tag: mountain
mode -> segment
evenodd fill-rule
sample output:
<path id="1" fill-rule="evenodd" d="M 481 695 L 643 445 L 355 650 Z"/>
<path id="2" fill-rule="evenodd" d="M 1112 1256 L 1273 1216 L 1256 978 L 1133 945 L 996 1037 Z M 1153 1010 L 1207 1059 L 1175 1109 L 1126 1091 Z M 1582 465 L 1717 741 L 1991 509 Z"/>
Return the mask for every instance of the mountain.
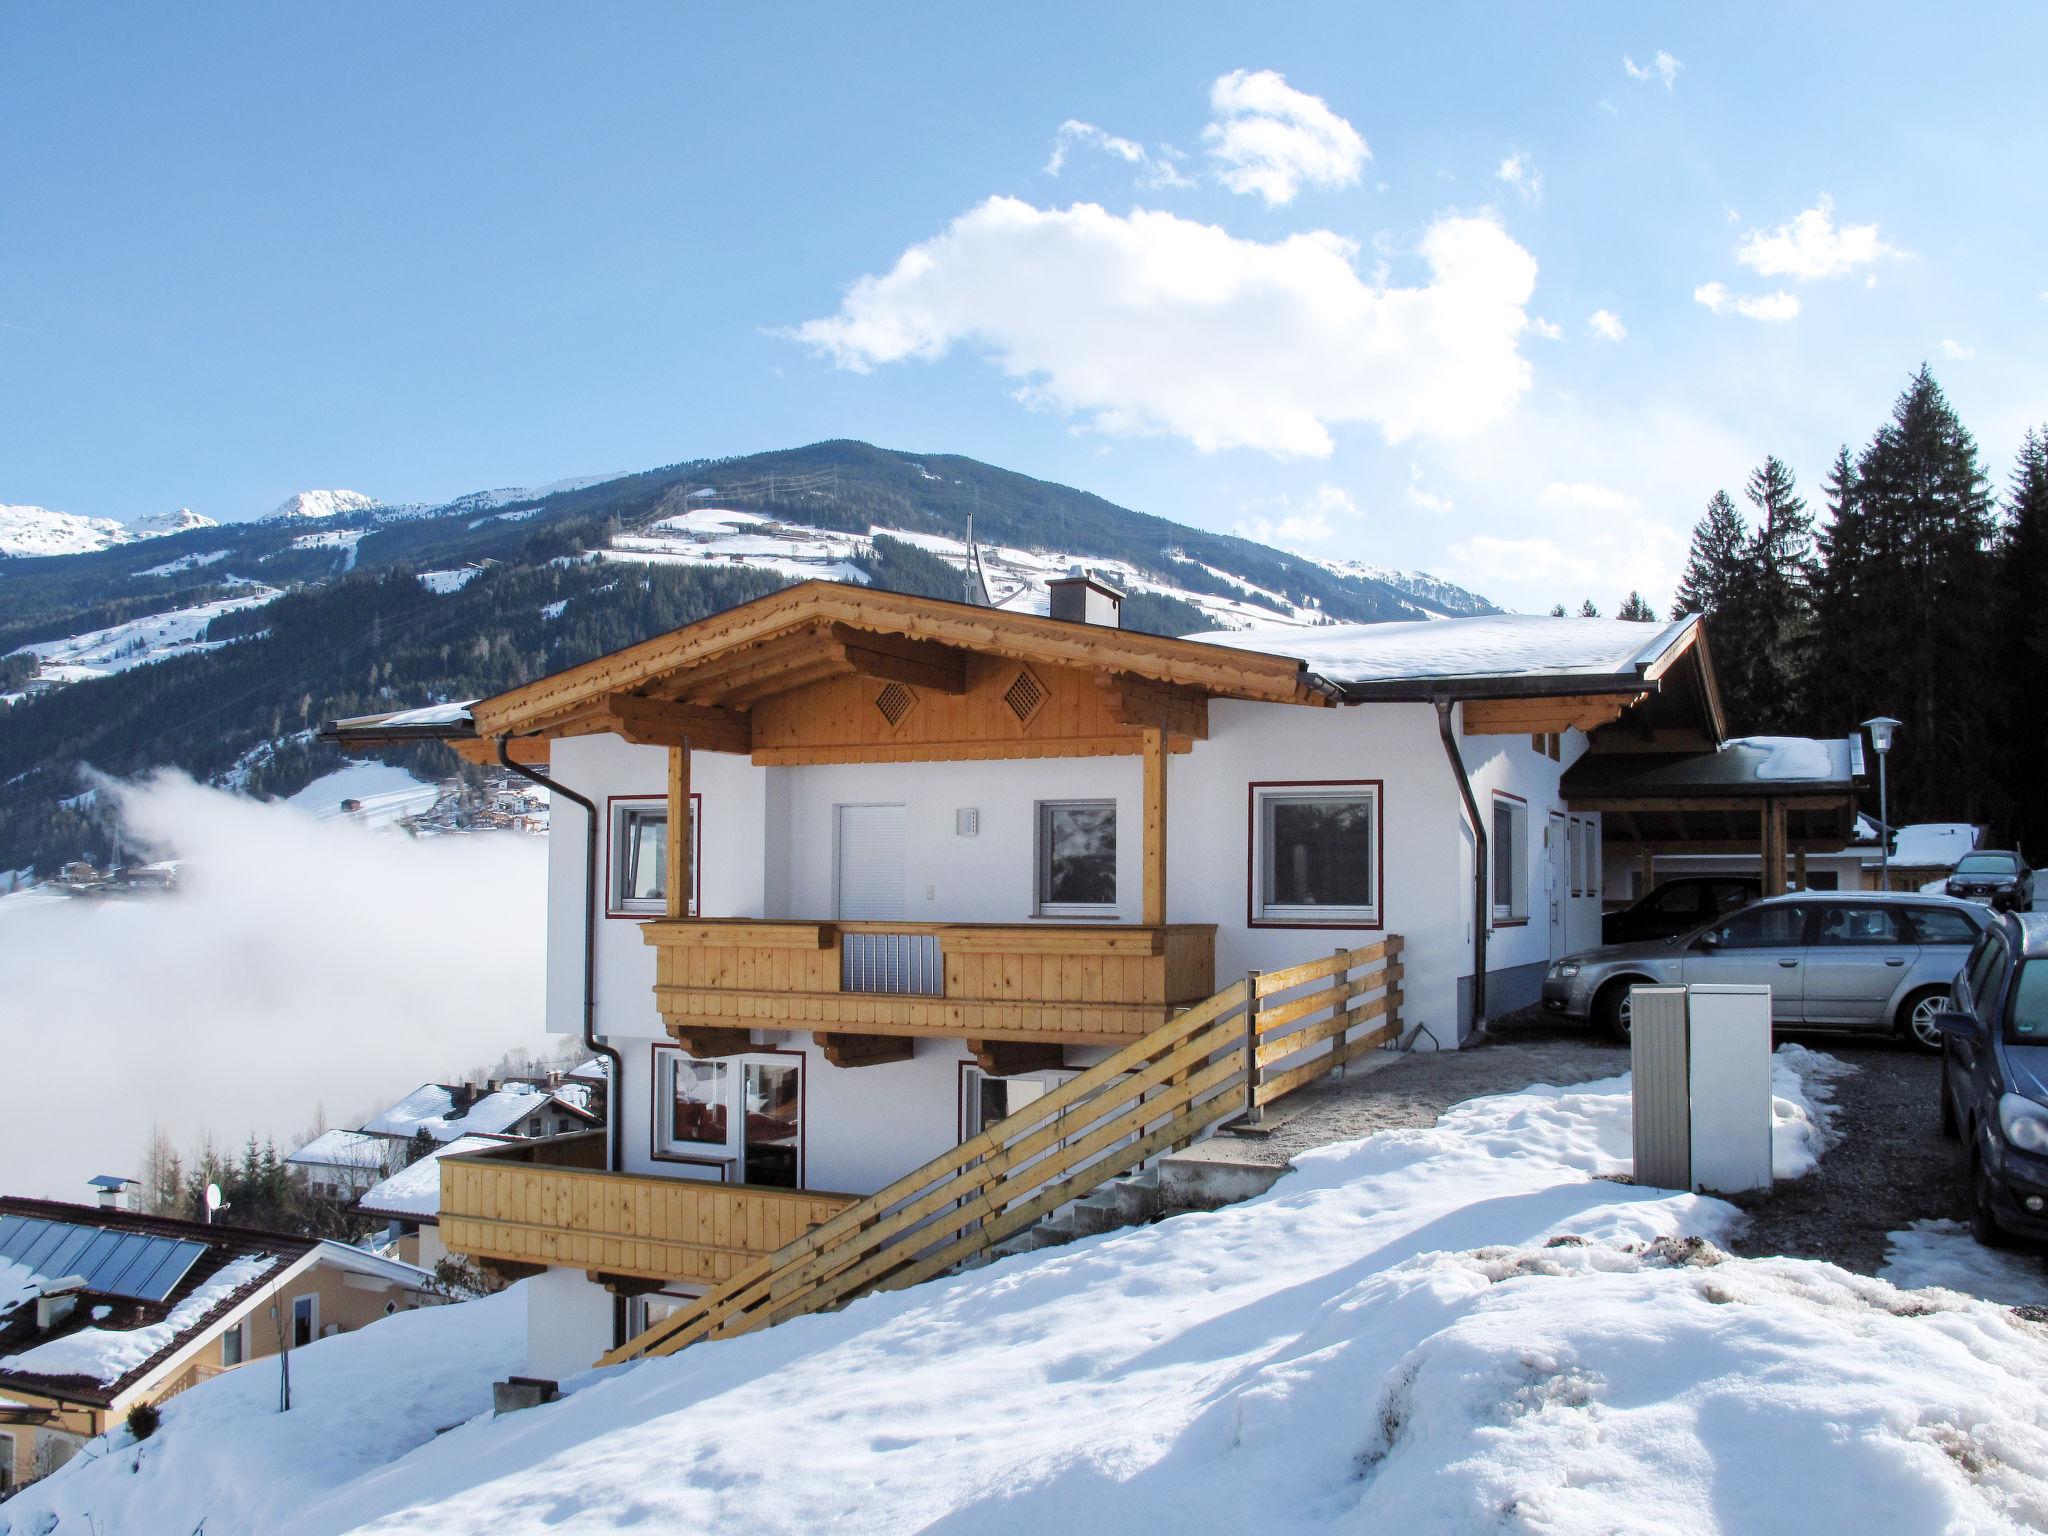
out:
<path id="1" fill-rule="evenodd" d="M 298 492 L 281 504 L 270 516 L 276 519 L 326 519 L 345 513 L 371 510 L 378 505 L 375 499 L 355 491 L 342 489 L 323 489 Z"/>
<path id="2" fill-rule="evenodd" d="M 1085 564 L 1126 590 L 1125 625 L 1168 635 L 1251 625 L 1411 620 L 1493 610 L 1483 598 L 1431 576 L 1304 557 L 1121 507 L 1096 496 L 957 456 L 909 453 L 845 442 L 475 494 L 437 505 L 385 505 L 350 491 L 301 492 L 273 517 L 218 526 L 200 518 L 148 539 L 112 523 L 71 539 L 81 550 L 0 562 L 0 873 L 104 852 L 109 839 L 92 806 L 75 804 L 82 765 L 121 775 L 166 765 L 256 792 L 290 794 L 340 759 L 309 741 L 319 720 L 495 692 L 815 576 L 955 599 L 963 596 L 969 518 L 995 595 L 1002 605 L 1043 612 L 1048 579 Z M 391 758 L 429 777 L 455 771 L 443 749 L 423 746 Z M 46 531 L 48 513 L 23 525 Z"/>
<path id="3" fill-rule="evenodd" d="M 188 508 L 179 508 L 172 512 L 149 514 L 135 520 L 130 526 L 137 537 L 156 537 L 219 526 L 218 522 Z"/>
<path id="4" fill-rule="evenodd" d="M 89 517 L 30 505 L 0 505 L 0 558 L 30 558 L 91 553 L 140 540 L 217 526 L 214 521 L 183 507 L 172 513 L 148 514 L 125 526 L 113 519 Z"/>

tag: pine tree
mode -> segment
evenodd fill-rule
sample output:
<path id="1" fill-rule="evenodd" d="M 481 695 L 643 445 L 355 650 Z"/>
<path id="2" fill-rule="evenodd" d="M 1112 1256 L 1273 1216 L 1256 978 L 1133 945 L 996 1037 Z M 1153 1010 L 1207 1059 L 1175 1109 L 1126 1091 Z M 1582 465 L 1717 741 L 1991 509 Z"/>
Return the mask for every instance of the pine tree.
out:
<path id="1" fill-rule="evenodd" d="M 1743 573 L 1743 556 L 1749 533 L 1727 493 L 1717 491 L 1694 530 L 1687 565 L 1678 587 L 1672 613 L 1673 620 L 1699 613 L 1711 622 L 1726 606 L 1729 594 L 1739 586 Z"/>
<path id="2" fill-rule="evenodd" d="M 1736 675 L 1728 709 L 1747 729 L 1784 729 L 1798 717 L 1797 691 L 1811 634 L 1813 581 L 1812 522 L 1789 467 L 1771 455 L 1750 477 L 1744 492 L 1756 511 L 1758 525 L 1745 550 L 1747 571 L 1730 595 L 1733 654 L 1723 647 L 1721 654 L 1735 664 Z"/>
<path id="3" fill-rule="evenodd" d="M 1562 602 L 1554 605 L 1550 612 L 1549 616 L 1553 617 L 1562 618 L 1568 616 L 1567 611 Z"/>
<path id="4" fill-rule="evenodd" d="M 2002 822 L 2019 848 L 2038 857 L 2048 846 L 2048 799 L 2040 788 L 2044 764 L 2048 764 L 2048 716 L 2041 707 L 2043 677 L 2048 675 L 2048 437 L 2029 429 L 2022 445 L 2006 501 L 2006 517 L 1996 550 L 1999 621 L 1995 657 L 2001 685 L 1998 707 L 2005 750 L 2001 761 Z"/>
<path id="5" fill-rule="evenodd" d="M 1655 614 L 1639 591 L 1632 590 L 1616 615 L 1620 619 L 1637 622 L 1656 622 Z"/>
<path id="6" fill-rule="evenodd" d="M 1584 618 L 1597 618 L 1601 616 L 1599 609 L 1590 598 L 1583 600 L 1577 616 Z"/>

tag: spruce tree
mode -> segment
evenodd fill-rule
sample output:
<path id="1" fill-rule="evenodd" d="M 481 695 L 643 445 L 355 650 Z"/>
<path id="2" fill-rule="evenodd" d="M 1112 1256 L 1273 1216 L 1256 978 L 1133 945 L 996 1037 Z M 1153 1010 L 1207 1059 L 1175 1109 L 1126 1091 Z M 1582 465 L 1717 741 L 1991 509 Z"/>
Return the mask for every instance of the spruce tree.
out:
<path id="1" fill-rule="evenodd" d="M 1771 455 L 1750 477 L 1744 492 L 1756 511 L 1757 526 L 1746 551 L 1747 571 L 1732 596 L 1739 667 L 1739 712 L 1748 728 L 1785 729 L 1798 715 L 1796 695 L 1811 632 L 1813 571 L 1812 522 L 1789 467 Z"/>
<path id="2" fill-rule="evenodd" d="M 2000 683 L 1998 711 L 2004 748 L 2001 765 L 2001 822 L 2019 848 L 2037 858 L 2048 852 L 2048 798 L 2042 791 L 2043 768 L 2048 762 L 2048 714 L 2042 710 L 2043 678 L 2048 676 L 2048 437 L 2029 429 L 2022 445 L 2006 501 L 2006 517 L 1997 546 L 1998 636 L 1994 653 Z"/>
<path id="3" fill-rule="evenodd" d="M 1639 591 L 1632 590 L 1627 599 L 1618 611 L 1617 617 L 1623 620 L 1638 622 L 1655 622 L 1655 614 Z"/>
<path id="4" fill-rule="evenodd" d="M 1582 600 L 1577 616 L 1584 618 L 1597 618 L 1601 616 L 1600 611 L 1590 598 Z"/>
<path id="5" fill-rule="evenodd" d="M 1678 588 L 1671 616 L 1676 620 L 1696 613 L 1710 620 L 1725 608 L 1730 593 L 1738 588 L 1743 575 L 1742 562 L 1749 533 L 1728 494 L 1717 490 L 1694 530 L 1687 564 Z"/>

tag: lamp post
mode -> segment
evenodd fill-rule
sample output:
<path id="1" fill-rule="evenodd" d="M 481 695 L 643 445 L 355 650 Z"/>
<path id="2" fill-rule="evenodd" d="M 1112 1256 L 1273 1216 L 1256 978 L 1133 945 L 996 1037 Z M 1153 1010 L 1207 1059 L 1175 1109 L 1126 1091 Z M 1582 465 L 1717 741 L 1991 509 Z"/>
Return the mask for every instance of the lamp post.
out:
<path id="1" fill-rule="evenodd" d="M 1869 731 L 1874 749 L 1879 758 L 1881 845 L 1881 888 L 1889 891 L 1889 853 L 1891 837 L 1888 808 L 1887 756 L 1900 721 L 1891 717 L 1877 716 L 1863 722 L 1863 728 Z"/>

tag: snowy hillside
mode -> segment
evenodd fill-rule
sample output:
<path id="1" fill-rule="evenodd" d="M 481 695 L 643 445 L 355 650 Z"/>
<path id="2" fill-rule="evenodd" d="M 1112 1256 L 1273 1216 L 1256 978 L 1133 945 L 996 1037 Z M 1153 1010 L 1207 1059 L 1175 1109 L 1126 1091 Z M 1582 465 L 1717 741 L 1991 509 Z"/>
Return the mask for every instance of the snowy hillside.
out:
<path id="1" fill-rule="evenodd" d="M 0 1531 L 247 1534 L 406 1531 L 505 1536 L 558 1531 L 961 1532 L 1669 1532 L 1804 1536 L 1818 1530 L 2021 1532 L 2048 1518 L 2048 1338 L 2007 1311 L 1942 1290 L 1909 1292 L 1814 1261 L 1730 1259 L 1710 1244 L 1741 1218 L 1723 1202 L 1613 1182 L 1630 1157 L 1628 1080 L 1543 1088 L 1457 1105 L 1430 1131 L 1396 1131 L 1311 1153 L 1267 1195 L 1238 1207 L 1093 1239 L 570 1384 L 565 1401 L 500 1419 L 482 1413 L 489 1381 L 519 1367 L 520 1294 L 400 1318 L 293 1354 L 293 1413 L 276 1415 L 274 1372 L 257 1365 L 173 1399 L 156 1437 L 136 1450 L 123 1434 L 0 1510 Z M 1833 1062 L 1795 1049 L 1778 1058 L 1778 1153 L 1788 1174 L 1822 1147 L 1817 1099 Z"/>
<path id="2" fill-rule="evenodd" d="M 298 492 L 279 505 L 270 516 L 274 519 L 320 519 L 357 511 L 367 511 L 378 506 L 376 499 L 355 491 L 342 489 L 322 489 Z"/>
<path id="3" fill-rule="evenodd" d="M 20 648 L 41 658 L 41 678 L 52 683 L 73 682 L 123 671 L 163 660 L 168 656 L 199 654 L 229 642 L 202 639 L 210 622 L 222 614 L 262 606 L 282 595 L 278 589 L 242 582 L 239 595 L 135 619 L 120 624 L 59 639 L 34 643 Z"/>
<path id="4" fill-rule="evenodd" d="M 127 526 L 108 518 L 89 517 L 36 506 L 0 504 L 0 558 L 85 554 L 136 541 L 219 525 L 212 520 L 183 507 L 171 513 L 147 514 Z"/>

